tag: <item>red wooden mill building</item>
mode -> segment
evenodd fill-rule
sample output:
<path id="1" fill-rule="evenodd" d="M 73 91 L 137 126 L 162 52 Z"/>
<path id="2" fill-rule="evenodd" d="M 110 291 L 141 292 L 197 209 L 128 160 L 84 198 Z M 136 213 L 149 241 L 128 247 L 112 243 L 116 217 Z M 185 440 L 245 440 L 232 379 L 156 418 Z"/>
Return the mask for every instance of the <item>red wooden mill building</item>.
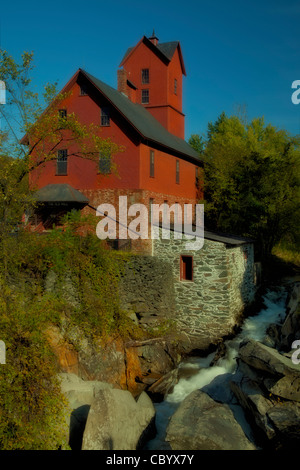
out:
<path id="1" fill-rule="evenodd" d="M 144 37 L 133 47 L 127 50 L 121 62 L 118 72 L 118 90 L 114 89 L 80 68 L 61 91 L 70 93 L 60 105 L 64 117 L 73 112 L 81 123 L 88 124 L 93 123 L 101 127 L 101 137 L 109 139 L 126 150 L 110 155 L 110 159 L 94 161 L 82 157 L 62 141 L 57 150 L 57 159 L 49 161 L 31 172 L 30 177 L 31 188 L 37 189 L 37 198 L 42 204 L 36 215 L 35 229 L 41 232 L 51 228 L 63 213 L 75 208 L 94 213 L 100 204 L 109 203 L 118 208 L 120 196 L 127 196 L 128 204 L 143 203 L 150 210 L 151 204 L 196 204 L 202 196 L 201 185 L 203 164 L 197 153 L 184 139 L 184 116 L 182 108 L 183 77 L 186 73 L 181 48 L 179 42 L 160 43 L 154 33 L 150 38 Z M 132 284 L 134 293 L 130 311 L 135 311 L 136 295 L 146 308 L 145 312 L 138 311 L 139 319 L 150 325 L 158 310 L 164 319 L 166 310 L 161 310 L 161 300 L 167 292 L 174 291 L 176 308 L 166 299 L 168 314 L 178 322 L 178 328 L 195 347 L 204 349 L 221 338 L 230 334 L 245 305 L 252 301 L 256 287 L 254 281 L 254 258 L 252 242 L 238 237 L 226 236 L 205 231 L 205 243 L 203 249 L 187 249 L 185 239 L 175 240 L 175 229 L 172 239 L 160 239 L 132 240 L 132 249 L 153 256 L 135 257 L 139 260 L 146 257 L 145 266 L 150 266 L 147 280 L 141 275 L 141 289 Z M 158 265 L 165 274 L 157 276 L 153 267 Z M 169 279 L 170 271 L 173 278 L 168 285 L 163 281 Z M 120 236 L 116 243 L 120 248 L 123 242 Z M 155 284 L 155 299 L 150 296 Z M 147 282 L 151 283 L 152 288 L 147 290 Z M 118 172 L 111 171 L 114 165 Z"/>
<path id="2" fill-rule="evenodd" d="M 43 165 L 43 169 L 33 170 L 30 175 L 30 185 L 37 189 L 38 200 L 44 204 L 35 222 L 37 230 L 44 230 L 51 227 L 61 213 L 73 207 L 81 208 L 90 207 L 96 208 L 100 203 L 110 203 L 117 206 L 119 196 L 127 195 L 129 204 L 142 203 L 148 207 L 152 204 L 196 204 L 202 195 L 199 183 L 202 173 L 202 163 L 197 153 L 184 139 L 184 116 L 182 108 L 182 99 L 183 77 L 186 73 L 180 43 L 176 42 L 160 43 L 154 32 L 151 38 L 144 37 L 133 47 L 128 49 L 123 58 L 118 71 L 118 91 L 82 69 L 77 71 L 61 91 L 70 93 L 60 106 L 65 114 L 74 113 L 80 122 L 87 124 L 93 123 L 101 126 L 101 137 L 110 139 L 124 148 L 123 152 L 111 155 L 111 162 L 117 169 L 117 174 L 111 171 L 111 166 L 107 159 L 103 165 L 99 156 L 99 163 L 75 155 L 67 150 L 62 142 L 57 151 L 57 160 L 49 161 Z"/>

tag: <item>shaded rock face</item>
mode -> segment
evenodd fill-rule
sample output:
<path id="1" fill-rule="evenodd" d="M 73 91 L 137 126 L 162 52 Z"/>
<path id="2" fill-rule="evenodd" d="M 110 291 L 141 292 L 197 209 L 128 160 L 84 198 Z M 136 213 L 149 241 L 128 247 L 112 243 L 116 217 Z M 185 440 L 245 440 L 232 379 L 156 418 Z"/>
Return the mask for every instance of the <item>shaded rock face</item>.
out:
<path id="1" fill-rule="evenodd" d="M 290 351 L 291 345 L 294 341 L 300 339 L 300 283 L 297 283 L 294 287 L 289 299 L 287 306 L 287 316 L 281 328 L 280 334 L 281 332 L 278 348 L 284 351 Z"/>
<path id="2" fill-rule="evenodd" d="M 242 378 L 231 383 L 231 388 L 253 427 L 255 428 L 262 447 L 277 449 L 294 449 L 299 447 L 300 441 L 300 364 L 294 364 L 289 353 L 282 354 L 275 349 L 254 340 L 248 340 L 240 345 L 239 356 L 239 369 Z"/>
<path id="3" fill-rule="evenodd" d="M 78 355 L 80 376 L 86 380 L 97 380 L 111 383 L 114 387 L 129 391 L 136 396 L 147 389 L 164 375 L 174 369 L 179 363 L 180 357 L 175 348 L 170 346 L 167 341 L 161 339 L 137 342 L 124 343 L 121 339 L 115 339 L 104 346 L 99 344 L 89 344 L 84 348 L 80 348 Z"/>
<path id="4" fill-rule="evenodd" d="M 159 338 L 153 340 L 124 342 L 120 337 L 109 340 L 104 344 L 99 341 L 92 341 L 83 335 L 78 329 L 74 328 L 65 335 L 63 329 L 53 326 L 46 331 L 48 340 L 56 356 L 59 369 L 62 373 L 73 373 L 87 381 L 97 381 L 110 383 L 116 388 L 127 390 L 138 396 L 142 391 L 146 390 L 155 382 L 175 368 L 179 363 L 181 358 L 174 344 L 163 339 Z"/>
<path id="5" fill-rule="evenodd" d="M 97 381 L 84 381 L 74 374 L 60 373 L 62 391 L 66 397 L 69 405 L 69 409 L 66 419 L 69 429 L 69 444 L 72 450 L 134 450 L 141 447 L 146 439 L 150 439 L 155 434 L 155 410 L 151 400 L 146 393 L 142 392 L 136 400 L 130 392 L 113 388 L 111 384 Z"/>
<path id="6" fill-rule="evenodd" d="M 80 450 L 82 445 L 82 439 L 90 407 L 97 392 L 99 390 L 112 388 L 112 385 L 107 383 L 96 381 L 85 381 L 79 378 L 76 374 L 68 373 L 60 373 L 61 385 L 61 389 L 67 400 L 69 405 L 69 409 L 66 420 L 69 430 L 69 444 L 72 450 Z"/>
<path id="7" fill-rule="evenodd" d="M 174 369 L 160 378 L 151 385 L 147 390 L 148 394 L 154 402 L 160 402 L 170 393 L 171 393 L 174 386 L 178 381 L 178 369 Z"/>
<path id="8" fill-rule="evenodd" d="M 83 437 L 82 450 L 135 450 L 141 447 L 146 439 L 152 437 L 154 430 L 154 425 L 155 409 L 150 399 L 144 391 L 136 401 L 129 392 L 116 389 L 110 390 L 99 390 L 96 395 L 91 405 L 88 416 Z"/>
<path id="9" fill-rule="evenodd" d="M 279 377 L 285 375 L 300 374 L 300 364 L 297 365 L 292 362 L 291 358 L 283 355 L 277 350 L 257 341 L 251 340 L 247 340 L 240 345 L 239 352 L 239 356 L 241 360 L 253 368 L 265 373 L 271 374 Z"/>
<path id="10" fill-rule="evenodd" d="M 88 381 L 94 380 L 111 383 L 114 387 L 130 391 L 136 396 L 178 365 L 181 358 L 177 350 L 178 340 L 169 339 L 165 337 L 152 340 L 126 342 L 116 335 L 105 342 L 96 341 L 84 335 L 80 328 L 70 324 L 67 318 L 63 318 L 61 327 L 51 326 L 46 332 L 49 343 L 56 354 L 59 370 L 64 373 L 75 373 L 81 378 Z M 135 256 L 126 265 L 126 270 L 120 282 L 120 303 L 134 322 L 150 328 L 156 327 L 160 322 L 173 317 L 174 313 L 174 294 L 172 274 L 168 265 L 155 258 L 147 256 Z M 79 297 L 70 275 L 66 277 L 63 284 L 59 286 L 65 299 L 75 307 L 79 305 Z M 50 270 L 45 281 L 45 292 L 54 292 L 58 287 L 58 281 L 56 273 Z"/>
<path id="11" fill-rule="evenodd" d="M 255 446 L 251 443 L 245 435 L 242 429 L 235 419 L 233 413 L 227 404 L 219 404 L 202 391 L 196 390 L 186 397 L 172 417 L 167 430 L 166 439 L 173 450 L 255 450 Z"/>
<path id="12" fill-rule="evenodd" d="M 271 324 L 267 331 L 269 343 L 269 345 L 281 351 L 288 352 L 290 351 L 292 343 L 296 340 L 300 340 L 300 283 L 295 283 L 292 288 L 287 300 L 286 309 L 286 317 L 282 325 Z"/>

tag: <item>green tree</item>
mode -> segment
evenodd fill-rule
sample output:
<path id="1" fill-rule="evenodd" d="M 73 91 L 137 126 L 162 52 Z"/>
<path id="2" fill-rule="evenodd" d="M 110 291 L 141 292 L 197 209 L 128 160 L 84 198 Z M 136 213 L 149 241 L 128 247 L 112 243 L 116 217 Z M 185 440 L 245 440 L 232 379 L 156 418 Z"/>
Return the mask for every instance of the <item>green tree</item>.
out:
<path id="1" fill-rule="evenodd" d="M 273 125 L 265 125 L 263 118 L 254 119 L 248 124 L 235 116 L 227 117 L 223 112 L 214 124 L 210 123 L 208 127 L 208 137 L 205 147 L 204 155 L 205 165 L 205 216 L 206 224 L 209 228 L 239 235 L 253 237 L 257 242 L 257 246 L 262 257 L 269 254 L 276 243 L 285 237 L 297 238 L 298 234 L 296 221 L 299 216 L 299 169 L 300 138 L 289 135 L 285 130 L 278 130 Z"/>
<path id="2" fill-rule="evenodd" d="M 203 153 L 205 144 L 204 138 L 198 134 L 192 134 L 189 139 L 188 142 L 200 155 Z"/>

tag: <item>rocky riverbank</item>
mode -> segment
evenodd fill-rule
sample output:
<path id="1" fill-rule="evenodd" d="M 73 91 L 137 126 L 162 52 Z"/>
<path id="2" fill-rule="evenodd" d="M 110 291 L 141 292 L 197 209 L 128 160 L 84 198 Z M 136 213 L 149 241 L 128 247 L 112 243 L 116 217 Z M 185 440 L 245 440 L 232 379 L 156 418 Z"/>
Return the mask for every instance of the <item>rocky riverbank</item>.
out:
<path id="1" fill-rule="evenodd" d="M 216 378 L 211 385 L 195 391 L 186 397 L 173 415 L 167 428 L 166 439 L 172 449 L 194 450 L 198 449 L 209 450 L 220 449 L 224 450 L 241 449 L 297 449 L 300 442 L 299 420 L 300 416 L 300 364 L 296 364 L 291 360 L 295 351 L 292 347 L 293 341 L 300 339 L 300 313 L 299 309 L 300 283 L 295 283 L 289 292 L 286 309 L 286 316 L 283 323 L 270 325 L 262 342 L 250 339 L 240 342 L 237 357 L 237 367 L 234 374 L 226 374 Z M 241 420 L 236 418 L 237 404 L 241 408 L 250 427 L 246 433 L 240 424 Z M 224 393 L 228 386 L 229 392 Z"/>
<path id="2" fill-rule="evenodd" d="M 265 344 L 250 340 L 241 344 L 239 349 L 238 370 L 238 380 L 231 383 L 232 390 L 253 427 L 259 443 L 263 448 L 282 449 L 296 449 L 300 443 L 300 366 L 295 349 L 291 347 L 300 337 L 300 310 L 299 306 L 300 292 L 300 283 L 296 283 L 290 295 L 287 306 L 287 315 L 282 325 L 270 325 L 267 331 L 268 335 L 265 340 Z"/>
<path id="3" fill-rule="evenodd" d="M 210 385 L 199 390 L 195 390 L 184 399 L 171 418 L 166 433 L 166 447 L 175 450 L 222 450 L 289 449 L 297 447 L 300 442 L 299 422 L 300 414 L 300 364 L 293 364 L 291 344 L 300 337 L 300 320 L 299 309 L 300 285 L 298 282 L 289 293 L 285 319 L 282 324 L 270 324 L 262 342 L 250 339 L 241 342 L 238 349 L 237 366 L 235 373 L 222 375 L 220 381 L 216 378 Z M 148 351 L 148 363 L 160 370 L 156 377 L 148 371 L 145 376 L 139 392 L 122 389 L 120 382 L 105 381 L 105 376 L 100 374 L 91 380 L 92 376 L 80 378 L 78 374 L 67 372 L 62 374 L 62 389 L 69 402 L 69 413 L 66 420 L 70 444 L 72 449 L 132 450 L 142 448 L 146 441 L 155 436 L 155 408 L 150 398 L 161 400 L 178 380 L 179 370 L 173 361 L 154 366 L 159 356 L 151 356 L 150 349 L 153 355 L 157 345 L 147 343 L 133 346 L 136 354 L 144 348 Z M 247 433 L 237 414 L 236 403 L 242 409 L 250 429 Z M 223 399 L 226 385 L 231 395 L 230 399 Z M 165 343 L 160 344 L 163 354 L 168 356 Z M 163 375 L 165 367 L 168 372 Z M 236 402 L 233 406 L 232 396 Z"/>

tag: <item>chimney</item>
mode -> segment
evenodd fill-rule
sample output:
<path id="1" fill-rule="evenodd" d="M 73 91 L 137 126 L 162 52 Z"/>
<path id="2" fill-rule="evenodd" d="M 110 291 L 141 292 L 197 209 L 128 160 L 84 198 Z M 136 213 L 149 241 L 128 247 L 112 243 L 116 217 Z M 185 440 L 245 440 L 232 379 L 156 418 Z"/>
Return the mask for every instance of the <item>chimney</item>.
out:
<path id="1" fill-rule="evenodd" d="M 157 45 L 159 40 L 155 34 L 155 33 L 154 29 L 152 35 L 149 39 L 155 46 Z"/>
<path id="2" fill-rule="evenodd" d="M 121 92 L 127 96 L 128 96 L 127 81 L 127 71 L 124 69 L 119 69 L 117 72 L 117 79 L 118 87 L 118 91 Z"/>

